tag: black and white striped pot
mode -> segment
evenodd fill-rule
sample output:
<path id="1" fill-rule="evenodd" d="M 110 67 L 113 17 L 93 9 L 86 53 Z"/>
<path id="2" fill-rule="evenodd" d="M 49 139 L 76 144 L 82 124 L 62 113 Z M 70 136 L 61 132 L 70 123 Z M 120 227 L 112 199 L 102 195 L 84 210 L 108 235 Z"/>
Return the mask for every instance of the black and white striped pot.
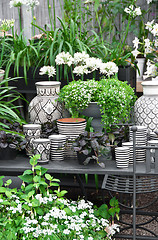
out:
<path id="1" fill-rule="evenodd" d="M 58 134 L 60 135 L 50 135 L 49 138 L 51 143 L 50 152 L 50 160 L 55 161 L 60 161 L 64 160 L 64 156 L 65 150 L 66 141 L 67 137 L 64 135 Z"/>
<path id="2" fill-rule="evenodd" d="M 59 134 L 66 135 L 68 140 L 69 141 L 67 145 L 67 149 L 65 151 L 65 157 L 72 157 L 77 158 L 77 154 L 72 150 L 72 143 L 79 135 L 84 133 L 86 125 L 86 120 L 82 118 L 62 118 L 57 120 L 57 126 L 59 133 Z"/>

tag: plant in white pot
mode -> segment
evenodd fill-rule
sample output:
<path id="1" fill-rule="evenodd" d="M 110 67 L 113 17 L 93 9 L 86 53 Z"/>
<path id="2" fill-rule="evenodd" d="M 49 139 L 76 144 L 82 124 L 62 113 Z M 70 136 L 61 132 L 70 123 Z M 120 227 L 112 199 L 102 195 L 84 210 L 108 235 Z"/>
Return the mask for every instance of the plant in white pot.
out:
<path id="1" fill-rule="evenodd" d="M 72 82 L 62 88 L 58 99 L 59 101 L 64 103 L 65 107 L 70 113 L 74 117 L 78 117 L 85 108 L 84 114 L 87 111 L 90 104 L 94 103 L 99 106 L 99 110 L 101 115 L 101 119 L 103 126 L 106 130 L 110 133 L 112 125 L 116 125 L 121 122 L 124 122 L 130 119 L 131 108 L 132 108 L 136 100 L 136 95 L 135 97 L 134 90 L 125 82 L 119 81 L 116 77 L 106 79 L 101 79 L 101 81 L 90 80 L 84 81 L 81 80 Z"/>

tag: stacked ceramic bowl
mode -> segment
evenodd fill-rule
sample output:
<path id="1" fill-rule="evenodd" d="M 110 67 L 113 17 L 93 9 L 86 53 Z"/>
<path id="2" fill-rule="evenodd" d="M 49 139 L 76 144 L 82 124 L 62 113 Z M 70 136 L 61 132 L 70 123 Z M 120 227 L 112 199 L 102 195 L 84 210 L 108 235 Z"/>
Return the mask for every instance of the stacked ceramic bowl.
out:
<path id="1" fill-rule="evenodd" d="M 149 139 L 152 140 L 158 140 L 158 135 L 157 134 L 153 132 L 149 132 Z"/>
<path id="2" fill-rule="evenodd" d="M 50 148 L 50 160 L 55 161 L 60 161 L 64 160 L 65 146 L 67 137 L 64 135 L 50 135 L 49 138 L 51 143 Z"/>
<path id="3" fill-rule="evenodd" d="M 116 147 L 115 150 L 116 164 L 117 168 L 128 168 L 129 164 L 129 162 L 130 148 L 128 147 Z"/>
<path id="4" fill-rule="evenodd" d="M 145 126 L 135 126 L 137 127 L 136 136 L 136 145 L 141 146 L 146 146 L 147 144 L 147 127 Z M 146 150 L 144 149 L 137 149 L 136 152 L 136 161 L 139 162 L 144 162 L 146 158 Z M 131 126 L 129 129 L 129 137 L 130 141 L 133 141 L 133 131 L 131 130 Z"/>
<path id="5" fill-rule="evenodd" d="M 123 142 L 122 145 L 124 147 L 129 147 L 130 151 L 129 156 L 129 164 L 133 164 L 133 142 L 132 141 L 130 142 Z"/>

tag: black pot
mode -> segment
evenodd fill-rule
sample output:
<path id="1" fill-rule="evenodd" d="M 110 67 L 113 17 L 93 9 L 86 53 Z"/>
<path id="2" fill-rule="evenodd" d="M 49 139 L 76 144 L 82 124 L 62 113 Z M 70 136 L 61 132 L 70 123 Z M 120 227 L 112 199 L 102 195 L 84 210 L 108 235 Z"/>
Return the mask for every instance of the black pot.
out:
<path id="1" fill-rule="evenodd" d="M 2 148 L 0 146 L 0 160 L 12 160 L 16 158 L 18 151 L 16 149 L 8 148 L 10 147 Z"/>
<path id="2" fill-rule="evenodd" d="M 92 155 L 94 154 L 90 153 L 87 155 L 86 155 L 82 153 L 77 152 L 77 156 L 78 162 L 80 165 L 84 165 L 84 160 L 85 162 L 86 158 L 91 157 L 92 157 Z M 90 159 L 90 161 L 91 161 L 91 160 Z M 94 162 L 94 161 L 93 160 L 93 162 Z"/>

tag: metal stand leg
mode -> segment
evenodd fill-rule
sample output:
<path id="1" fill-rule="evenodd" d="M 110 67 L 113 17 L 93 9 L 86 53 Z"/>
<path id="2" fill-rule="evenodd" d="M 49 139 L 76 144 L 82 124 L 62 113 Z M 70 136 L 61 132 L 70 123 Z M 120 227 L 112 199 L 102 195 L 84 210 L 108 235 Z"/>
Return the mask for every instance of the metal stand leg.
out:
<path id="1" fill-rule="evenodd" d="M 83 182 L 79 174 L 76 174 L 76 177 L 81 189 L 82 193 L 84 195 L 86 202 L 87 200 L 87 193 L 84 186 Z"/>

